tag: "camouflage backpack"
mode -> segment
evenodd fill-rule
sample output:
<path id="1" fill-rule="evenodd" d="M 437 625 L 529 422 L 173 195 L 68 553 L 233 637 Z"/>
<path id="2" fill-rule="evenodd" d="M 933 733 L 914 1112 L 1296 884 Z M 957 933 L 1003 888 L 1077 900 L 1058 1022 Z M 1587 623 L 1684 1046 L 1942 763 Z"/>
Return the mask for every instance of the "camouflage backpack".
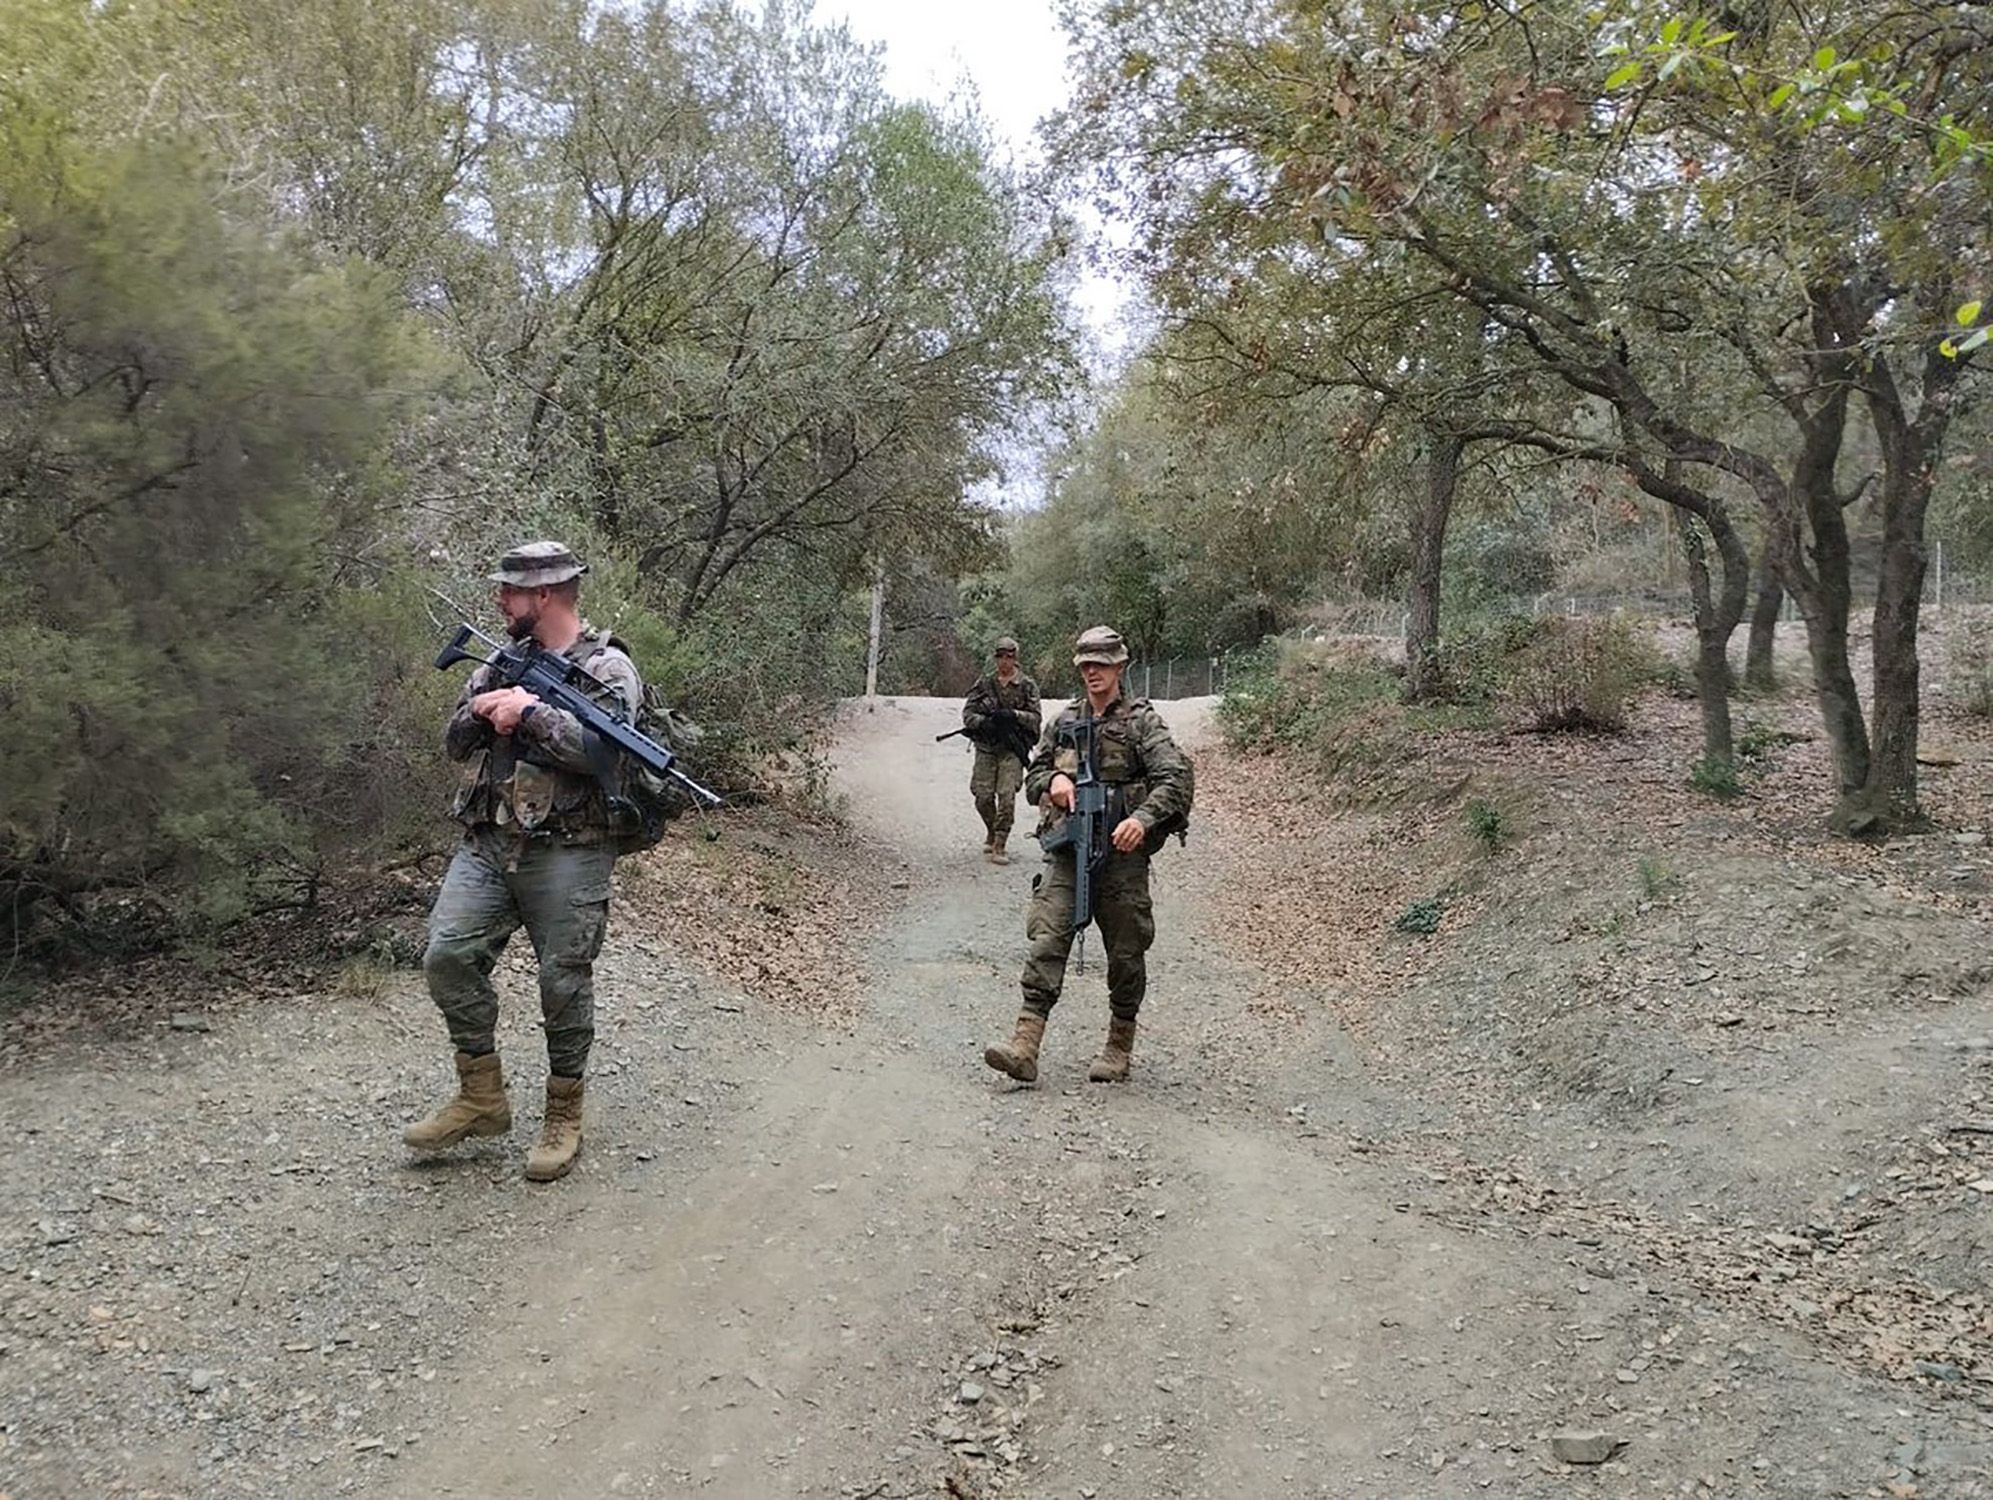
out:
<path id="1" fill-rule="evenodd" d="M 672 778 L 657 775 L 628 755 L 617 755 L 622 813 L 615 823 L 618 853 L 629 854 L 649 849 L 661 840 L 665 825 L 695 807 L 692 797 Z M 677 756 L 683 756 L 698 744 L 704 733 L 696 723 L 668 706 L 659 690 L 646 680 L 633 727 Z M 583 666 L 604 648 L 613 647 L 630 656 L 629 647 L 618 638 L 604 634 L 596 651 L 583 661 Z"/>

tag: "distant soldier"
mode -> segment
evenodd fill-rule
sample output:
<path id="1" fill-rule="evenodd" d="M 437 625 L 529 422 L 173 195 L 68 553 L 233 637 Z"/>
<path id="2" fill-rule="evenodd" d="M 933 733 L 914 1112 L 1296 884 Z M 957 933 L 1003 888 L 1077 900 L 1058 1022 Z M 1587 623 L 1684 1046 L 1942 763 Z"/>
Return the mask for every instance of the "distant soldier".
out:
<path id="1" fill-rule="evenodd" d="M 492 689 L 487 667 L 473 673 L 446 728 L 446 753 L 466 769 L 453 812 L 466 829 L 431 912 L 424 965 L 428 986 L 455 1044 L 460 1093 L 437 1113 L 408 1127 L 403 1140 L 414 1149 L 437 1150 L 510 1130 L 512 1118 L 495 1042 L 499 1003 L 489 977 L 505 945 L 520 926 L 525 926 L 536 956 L 549 1067 L 543 1132 L 525 1162 L 527 1179 L 548 1182 L 567 1173 L 582 1145 L 583 1078 L 594 1032 L 592 969 L 604 941 L 617 843 L 609 807 L 591 767 L 579 720 L 519 687 Z M 634 722 L 644 691 L 630 656 L 577 612 L 583 564 L 560 542 L 535 542 L 507 552 L 493 578 L 509 635 L 563 655 L 608 686 L 611 711 Z"/>
<path id="2" fill-rule="evenodd" d="M 1024 779 L 1025 756 L 1018 752 L 1037 740 L 1041 721 L 1041 701 L 1037 684 L 1019 670 L 1017 641 L 1005 636 L 993 643 L 994 672 L 978 679 L 965 699 L 962 712 L 963 727 L 976 746 L 970 785 L 976 808 L 986 828 L 985 855 L 993 864 L 1009 864 L 1006 843 L 1014 821 L 1015 799 Z"/>
<path id="3" fill-rule="evenodd" d="M 1094 912 L 1105 948 L 1111 1018 L 1105 1046 L 1087 1074 L 1093 1082 L 1125 1081 L 1129 1073 L 1138 1012 L 1146 992 L 1146 953 L 1155 938 L 1149 879 L 1150 856 L 1187 820 L 1194 794 L 1193 766 L 1148 701 L 1123 698 L 1120 685 L 1129 654 L 1119 633 L 1100 625 L 1078 636 L 1073 659 L 1083 678 L 1086 706 L 1099 722 L 1095 774 L 1108 788 L 1112 848 L 1100 872 Z M 1074 935 L 1075 854 L 1069 846 L 1050 853 L 1034 882 L 1027 923 L 1030 953 L 1021 978 L 1023 1005 L 1011 1041 L 986 1049 L 987 1065 L 1025 1083 L 1034 1082 L 1045 1025 L 1060 995 Z M 1024 781 L 1026 793 L 1041 809 L 1041 838 L 1074 809 L 1079 751 L 1060 731 L 1081 718 L 1079 702 L 1066 706 L 1043 733 Z"/>

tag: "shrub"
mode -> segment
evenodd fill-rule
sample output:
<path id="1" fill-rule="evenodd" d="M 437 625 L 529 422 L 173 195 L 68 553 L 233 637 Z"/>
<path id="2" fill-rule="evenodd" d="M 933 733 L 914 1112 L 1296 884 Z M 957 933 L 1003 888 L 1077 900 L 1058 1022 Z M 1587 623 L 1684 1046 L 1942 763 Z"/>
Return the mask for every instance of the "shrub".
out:
<path id="1" fill-rule="evenodd" d="M 1963 711 L 1976 717 L 1993 718 L 1993 617 L 1982 615 L 1961 615 L 1948 622 L 1946 630 L 1946 688 L 1951 699 Z"/>
<path id="2" fill-rule="evenodd" d="M 1642 687 L 1653 680 L 1659 662 L 1650 642 L 1623 619 L 1553 619 L 1541 621 L 1533 639 L 1512 657 L 1502 701 L 1519 727 L 1538 733 L 1589 732 L 1617 733 L 1625 730 L 1629 712 Z"/>
<path id="3" fill-rule="evenodd" d="M 1428 937 L 1437 932 L 1442 922 L 1445 906 L 1444 899 L 1436 896 L 1412 901 L 1394 922 L 1394 929 L 1400 932 Z"/>
<path id="4" fill-rule="evenodd" d="M 1742 785 L 1735 762 L 1705 757 L 1694 763 L 1688 779 L 1690 786 L 1696 791 L 1720 800 L 1731 800 L 1742 794 Z"/>
<path id="5" fill-rule="evenodd" d="M 1497 807 L 1483 799 L 1476 798 L 1469 801 L 1465 810 L 1466 820 L 1470 834 L 1488 855 L 1494 855 L 1513 835 L 1513 828 L 1507 816 Z"/>
<path id="6" fill-rule="evenodd" d="M 1675 890 L 1680 885 L 1680 876 L 1664 861 L 1652 856 L 1645 856 L 1638 861 L 1637 871 L 1643 893 L 1648 900 L 1658 900 Z"/>

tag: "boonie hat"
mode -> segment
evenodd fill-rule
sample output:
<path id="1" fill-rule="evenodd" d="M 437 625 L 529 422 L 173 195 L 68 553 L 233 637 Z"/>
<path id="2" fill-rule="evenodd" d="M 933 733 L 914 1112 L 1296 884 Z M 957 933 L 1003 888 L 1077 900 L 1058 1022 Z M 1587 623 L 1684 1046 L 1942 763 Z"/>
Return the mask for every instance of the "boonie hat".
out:
<path id="1" fill-rule="evenodd" d="M 1077 666 L 1089 663 L 1116 665 L 1128 662 L 1129 654 L 1122 636 L 1115 630 L 1104 625 L 1092 627 L 1082 632 L 1075 641 L 1073 664 Z"/>
<path id="2" fill-rule="evenodd" d="M 1017 654 L 1019 650 L 1018 642 L 1014 639 L 1007 636 L 996 639 L 992 648 L 994 654 Z"/>
<path id="3" fill-rule="evenodd" d="M 526 543 L 511 549 L 500 560 L 497 571 L 489 575 L 491 581 L 520 588 L 539 588 L 552 586 L 581 576 L 588 570 L 566 545 L 556 541 L 544 540 Z"/>

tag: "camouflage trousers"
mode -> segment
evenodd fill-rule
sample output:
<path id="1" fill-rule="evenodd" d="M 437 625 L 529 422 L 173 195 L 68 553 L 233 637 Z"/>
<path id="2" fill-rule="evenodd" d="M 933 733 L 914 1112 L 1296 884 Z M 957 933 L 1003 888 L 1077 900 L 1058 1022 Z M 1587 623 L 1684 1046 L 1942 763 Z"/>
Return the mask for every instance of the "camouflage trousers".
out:
<path id="1" fill-rule="evenodd" d="M 1147 854 L 1110 853 L 1100 875 L 1095 898 L 1095 919 L 1106 955 L 1110 1011 L 1116 1019 L 1134 1021 L 1146 993 L 1146 954 L 1155 937 Z M 1074 898 L 1074 854 L 1066 848 L 1048 857 L 1034 883 L 1027 921 L 1030 952 L 1021 979 L 1025 1012 L 1047 1017 L 1061 994 L 1074 934 L 1070 931 Z"/>
<path id="2" fill-rule="evenodd" d="M 1024 767 L 1013 755 L 976 748 L 970 785 L 976 808 L 992 838 L 1006 837 L 1013 828 L 1016 798 L 1022 786 Z"/>
<path id="3" fill-rule="evenodd" d="M 592 968 L 604 941 L 615 849 L 606 845 L 566 845 L 545 839 L 528 840 L 522 849 L 516 835 L 484 826 L 469 833 L 454 856 L 429 919 L 424 968 L 429 989 L 458 1051 L 479 1056 L 494 1051 L 499 1002 L 490 977 L 506 942 L 523 924 L 538 958 L 540 999 L 551 1073 L 565 1078 L 583 1077 L 594 1032 Z"/>

